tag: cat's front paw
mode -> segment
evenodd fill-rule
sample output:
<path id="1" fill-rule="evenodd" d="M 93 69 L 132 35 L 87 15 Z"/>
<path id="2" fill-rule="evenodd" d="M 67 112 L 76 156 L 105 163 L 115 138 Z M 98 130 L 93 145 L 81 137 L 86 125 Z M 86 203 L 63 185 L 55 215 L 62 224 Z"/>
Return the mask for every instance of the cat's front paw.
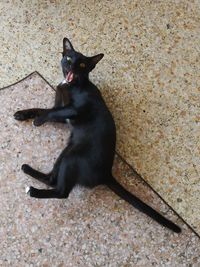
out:
<path id="1" fill-rule="evenodd" d="M 33 122 L 33 125 L 37 127 L 40 126 L 45 123 L 45 119 L 41 116 L 40 117 L 36 117 Z"/>
<path id="2" fill-rule="evenodd" d="M 26 111 L 25 113 L 22 109 L 21 111 L 17 111 L 14 115 L 14 118 L 17 120 L 22 121 L 27 120 L 27 116 Z"/>

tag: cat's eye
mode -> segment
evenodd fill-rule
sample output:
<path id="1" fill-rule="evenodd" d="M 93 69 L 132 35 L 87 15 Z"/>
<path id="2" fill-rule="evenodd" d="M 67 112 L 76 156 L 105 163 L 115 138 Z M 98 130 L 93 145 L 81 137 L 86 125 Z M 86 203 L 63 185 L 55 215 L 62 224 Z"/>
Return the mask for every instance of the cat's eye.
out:
<path id="1" fill-rule="evenodd" d="M 83 68 L 85 68 L 85 63 L 80 63 L 80 67 Z"/>
<path id="2" fill-rule="evenodd" d="M 72 60 L 70 56 L 69 58 L 67 55 L 66 59 L 68 64 L 72 64 Z"/>

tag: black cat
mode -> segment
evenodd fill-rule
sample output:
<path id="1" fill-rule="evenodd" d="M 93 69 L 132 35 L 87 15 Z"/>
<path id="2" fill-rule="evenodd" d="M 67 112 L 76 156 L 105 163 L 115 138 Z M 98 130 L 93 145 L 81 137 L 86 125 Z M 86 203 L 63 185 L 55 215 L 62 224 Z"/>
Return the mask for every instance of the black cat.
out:
<path id="1" fill-rule="evenodd" d="M 63 40 L 63 56 L 61 61 L 62 69 L 65 78 L 63 82 L 57 86 L 54 108 L 48 109 L 31 109 L 19 111 L 14 114 L 15 120 L 26 120 L 34 117 L 33 125 L 39 126 L 47 122 L 54 122 L 69 123 L 71 126 L 71 134 L 68 146 L 62 152 L 55 163 L 52 171 L 47 174 L 42 173 L 32 168 L 26 164 L 22 165 L 22 170 L 27 174 L 50 186 L 54 189 L 46 190 L 40 190 L 33 187 L 28 188 L 27 192 L 31 197 L 42 198 L 67 198 L 73 187 L 77 184 L 92 188 L 101 184 L 106 185 L 119 196 L 139 210 L 152 218 L 162 225 L 178 233 L 182 230 L 175 224 L 164 217 L 130 193 L 119 184 L 112 175 L 112 166 L 115 153 L 116 137 L 116 130 L 114 120 L 103 99 L 99 90 L 89 79 L 89 73 L 94 69 L 96 64 L 104 57 L 103 53 L 92 57 L 87 57 L 80 53 L 75 51 L 70 41 L 66 37 Z"/>

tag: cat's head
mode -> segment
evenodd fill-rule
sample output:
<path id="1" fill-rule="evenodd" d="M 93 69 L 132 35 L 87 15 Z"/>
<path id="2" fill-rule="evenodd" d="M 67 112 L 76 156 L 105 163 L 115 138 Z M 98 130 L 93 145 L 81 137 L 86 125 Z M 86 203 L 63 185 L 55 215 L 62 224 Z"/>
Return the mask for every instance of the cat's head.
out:
<path id="1" fill-rule="evenodd" d="M 100 54 L 90 57 L 85 56 L 74 49 L 69 39 L 65 38 L 63 40 L 63 50 L 62 54 L 63 56 L 61 61 L 62 69 L 64 77 L 65 78 L 67 83 L 70 83 L 82 78 L 87 77 L 88 77 L 89 72 L 93 70 L 98 62 L 103 58 L 104 54 Z"/>

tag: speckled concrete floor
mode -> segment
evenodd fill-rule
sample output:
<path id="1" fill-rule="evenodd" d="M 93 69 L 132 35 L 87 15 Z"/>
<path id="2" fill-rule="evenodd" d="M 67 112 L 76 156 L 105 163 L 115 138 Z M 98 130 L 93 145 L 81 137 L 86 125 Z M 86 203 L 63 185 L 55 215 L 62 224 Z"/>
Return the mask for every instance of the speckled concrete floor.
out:
<path id="1" fill-rule="evenodd" d="M 69 133 L 67 126 L 55 124 L 48 124 L 37 128 L 32 126 L 31 122 L 18 122 L 13 119 L 13 113 L 18 109 L 33 107 L 47 107 L 53 104 L 54 92 L 50 86 L 36 73 L 21 82 L 7 89 L 0 91 L 0 127 L 1 131 L 0 140 L 1 145 L 0 156 L 1 160 L 0 165 L 0 266 L 41 266 L 45 267 L 56 266 L 88 267 L 99 266 L 119 267 L 152 266 L 200 266 L 200 240 L 161 200 L 150 188 L 134 175 L 133 171 L 117 157 L 114 166 L 114 174 L 131 192 L 135 192 L 138 196 L 181 226 L 184 232 L 180 235 L 175 234 L 159 225 L 134 209 L 103 186 L 90 190 L 78 187 L 73 190 L 68 199 L 64 200 L 42 200 L 32 199 L 25 194 L 25 187 L 30 184 L 39 188 L 44 186 L 24 174 L 20 169 L 22 163 L 29 163 L 33 166 L 44 171 L 50 170 L 56 157 L 66 144 Z"/>
<path id="2" fill-rule="evenodd" d="M 59 66 L 61 46 L 63 35 L 71 38 L 76 48 L 89 55 L 101 52 L 105 52 L 105 56 L 91 77 L 101 88 L 105 98 L 115 117 L 118 134 L 117 150 L 172 207 L 200 234 L 200 145 L 199 140 L 200 124 L 199 107 L 200 101 L 200 66 L 199 62 L 200 48 L 200 1 L 175 0 L 145 1 L 136 0 L 88 1 L 84 0 L 72 1 L 59 0 L 43 1 L 30 1 L 2 0 L 0 4 L 1 21 L 0 26 L 0 71 L 1 75 L 0 87 L 8 85 L 36 69 L 51 83 L 55 85 L 60 80 L 61 74 Z"/>

